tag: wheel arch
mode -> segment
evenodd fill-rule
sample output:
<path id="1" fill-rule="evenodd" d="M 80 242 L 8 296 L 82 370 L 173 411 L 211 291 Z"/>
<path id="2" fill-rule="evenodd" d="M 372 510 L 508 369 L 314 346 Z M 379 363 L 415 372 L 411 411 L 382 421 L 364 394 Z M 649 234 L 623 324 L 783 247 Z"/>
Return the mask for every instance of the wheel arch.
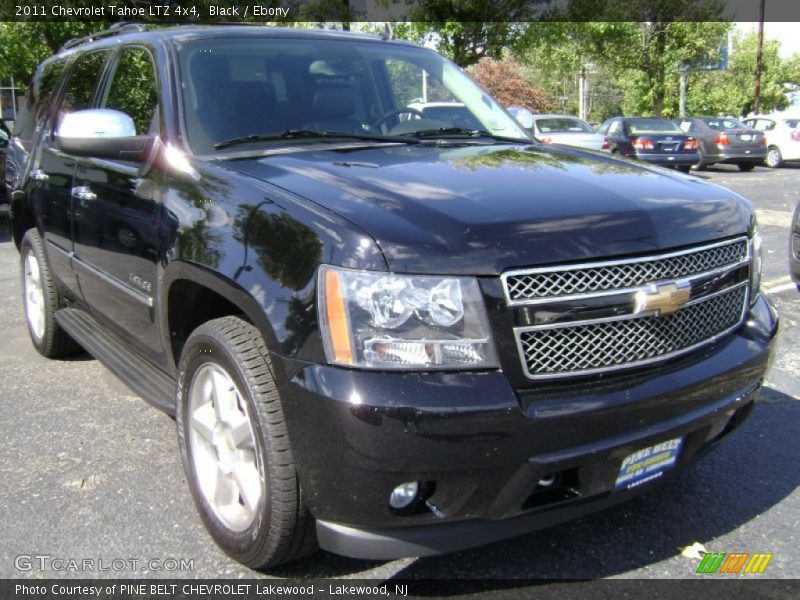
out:
<path id="1" fill-rule="evenodd" d="M 219 317 L 232 315 L 239 316 L 256 327 L 264 339 L 269 351 L 273 351 L 278 347 L 274 331 L 265 313 L 255 298 L 234 281 L 198 265 L 176 261 L 167 267 L 161 288 L 159 305 L 167 308 L 160 311 L 160 323 L 169 360 L 169 366 L 177 371 L 177 365 L 186 340 L 193 330 L 203 323 Z"/>
<path id="2" fill-rule="evenodd" d="M 28 230 L 37 226 L 33 210 L 27 201 L 25 194 L 20 191 L 16 191 L 11 193 L 10 202 L 10 221 L 12 238 L 17 249 L 19 250 L 24 236 Z"/>

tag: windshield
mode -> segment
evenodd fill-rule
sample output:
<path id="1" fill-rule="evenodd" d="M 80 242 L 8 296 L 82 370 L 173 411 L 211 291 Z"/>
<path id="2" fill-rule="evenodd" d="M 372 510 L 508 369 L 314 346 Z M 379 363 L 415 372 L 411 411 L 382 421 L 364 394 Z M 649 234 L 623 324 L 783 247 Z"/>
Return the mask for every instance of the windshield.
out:
<path id="1" fill-rule="evenodd" d="M 294 131 L 332 133 L 353 137 L 412 136 L 417 131 L 447 130 L 441 136 L 455 135 L 455 128 L 485 131 L 489 135 L 527 143 L 531 139 L 500 106 L 457 67 L 434 52 L 422 48 L 360 40 L 218 38 L 187 41 L 179 47 L 186 132 L 191 149 L 198 154 L 208 154 L 224 150 L 232 145 L 222 143 L 237 139 L 237 151 L 245 144 L 260 148 L 265 145 L 305 144 L 319 142 L 311 136 L 281 136 L 281 132 Z M 459 110 L 430 111 L 420 109 L 433 102 L 454 103 Z"/>
<path id="2" fill-rule="evenodd" d="M 579 119 L 563 118 L 544 118 L 540 119 L 536 119 L 536 123 L 540 132 L 545 133 L 594 133 L 593 129 L 587 124 Z"/>
<path id="3" fill-rule="evenodd" d="M 711 129 L 722 131 L 731 130 L 746 129 L 746 126 L 734 119 L 722 119 L 719 118 L 715 119 L 703 119 Z"/>
<path id="4" fill-rule="evenodd" d="M 629 130 L 632 134 L 655 133 L 674 133 L 683 134 L 684 132 L 674 123 L 665 119 L 629 119 L 627 123 Z"/>
<path id="5" fill-rule="evenodd" d="M 800 124 L 800 119 L 784 119 L 785 123 L 791 128 L 797 128 Z"/>

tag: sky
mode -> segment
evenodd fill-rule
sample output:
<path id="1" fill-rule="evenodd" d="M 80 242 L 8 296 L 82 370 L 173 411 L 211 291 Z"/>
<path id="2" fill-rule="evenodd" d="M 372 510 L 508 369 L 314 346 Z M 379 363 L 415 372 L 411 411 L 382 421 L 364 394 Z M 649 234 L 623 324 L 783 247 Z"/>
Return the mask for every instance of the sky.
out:
<path id="1" fill-rule="evenodd" d="M 764 27 L 764 31 L 765 39 L 773 38 L 779 40 L 781 44 L 780 54 L 782 58 L 788 57 L 794 53 L 800 52 L 800 23 L 794 22 L 765 22 Z M 740 30 L 747 32 L 756 30 L 757 23 L 742 22 L 735 25 Z"/>

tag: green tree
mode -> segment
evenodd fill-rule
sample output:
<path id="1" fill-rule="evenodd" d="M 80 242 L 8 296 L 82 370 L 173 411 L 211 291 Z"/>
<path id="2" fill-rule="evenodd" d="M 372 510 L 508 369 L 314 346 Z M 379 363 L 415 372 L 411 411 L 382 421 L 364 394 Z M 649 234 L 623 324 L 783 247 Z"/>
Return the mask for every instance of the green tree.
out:
<path id="1" fill-rule="evenodd" d="M 622 86 L 625 97 L 623 108 L 626 112 L 661 116 L 666 113 L 674 113 L 677 102 L 677 94 L 673 93 L 679 77 L 679 69 L 682 64 L 700 64 L 717 60 L 720 46 L 725 43 L 730 24 L 723 22 L 694 22 L 650 21 L 636 23 L 626 22 L 591 23 L 589 28 L 588 53 L 594 60 L 610 69 Z"/>
<path id="2" fill-rule="evenodd" d="M 527 43 L 527 31 L 536 16 L 551 3 L 547 0 L 496 0 L 490 3 L 483 0 L 419 0 L 412 9 L 410 22 L 397 24 L 393 28 L 396 37 L 412 40 L 422 44 L 434 44 L 439 52 L 447 56 L 460 66 L 465 67 L 475 64 L 483 58 L 501 59 L 508 52 L 516 53 L 521 49 L 521 45 Z M 497 20 L 502 15 L 504 21 Z"/>
<path id="3" fill-rule="evenodd" d="M 745 35 L 738 35 L 734 41 L 734 47 L 727 70 L 720 71 L 691 73 L 689 81 L 689 90 L 687 96 L 687 111 L 691 114 L 716 114 L 745 115 L 752 111 L 754 106 L 754 81 L 757 38 L 755 32 Z M 781 44 L 775 40 L 765 39 L 763 49 L 762 70 L 760 92 L 760 109 L 765 112 L 783 109 L 789 105 L 785 92 L 800 85 L 800 54 L 796 54 L 788 59 L 782 59 L 779 52 Z"/>
<path id="4" fill-rule="evenodd" d="M 29 83 L 36 68 L 39 63 L 56 52 L 68 40 L 102 30 L 107 27 L 107 23 L 95 22 L 0 22 L 0 81 L 7 82 L 12 76 L 18 86 L 23 87 Z"/>

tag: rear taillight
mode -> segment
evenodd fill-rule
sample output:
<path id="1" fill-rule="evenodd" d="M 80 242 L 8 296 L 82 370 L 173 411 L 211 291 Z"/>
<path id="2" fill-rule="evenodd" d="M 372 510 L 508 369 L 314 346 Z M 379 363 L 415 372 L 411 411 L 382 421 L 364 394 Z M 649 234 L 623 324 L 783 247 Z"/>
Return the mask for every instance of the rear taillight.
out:
<path id="1" fill-rule="evenodd" d="M 541 138 L 541 143 L 548 144 L 552 143 L 552 138 L 547 136 Z"/>
<path id="2" fill-rule="evenodd" d="M 653 150 L 654 148 L 653 142 L 648 138 L 640 137 L 642 138 L 633 138 L 632 143 L 633 147 L 638 150 Z"/>
<path id="3" fill-rule="evenodd" d="M 690 137 L 684 142 L 683 149 L 686 150 L 695 150 L 698 148 L 698 144 L 696 138 Z"/>
<path id="4" fill-rule="evenodd" d="M 762 136 L 759 139 L 759 141 L 760 145 L 765 146 L 767 145 L 766 137 Z"/>
<path id="5" fill-rule="evenodd" d="M 800 131 L 792 131 L 791 134 L 791 139 L 794 141 L 800 141 Z"/>
<path id="6" fill-rule="evenodd" d="M 608 150 L 612 147 L 611 146 L 609 139 L 605 137 L 601 146 L 601 150 Z"/>
<path id="7" fill-rule="evenodd" d="M 715 139 L 715 144 L 719 146 L 728 146 L 729 144 L 730 143 L 726 133 L 722 133 L 718 134 Z"/>

